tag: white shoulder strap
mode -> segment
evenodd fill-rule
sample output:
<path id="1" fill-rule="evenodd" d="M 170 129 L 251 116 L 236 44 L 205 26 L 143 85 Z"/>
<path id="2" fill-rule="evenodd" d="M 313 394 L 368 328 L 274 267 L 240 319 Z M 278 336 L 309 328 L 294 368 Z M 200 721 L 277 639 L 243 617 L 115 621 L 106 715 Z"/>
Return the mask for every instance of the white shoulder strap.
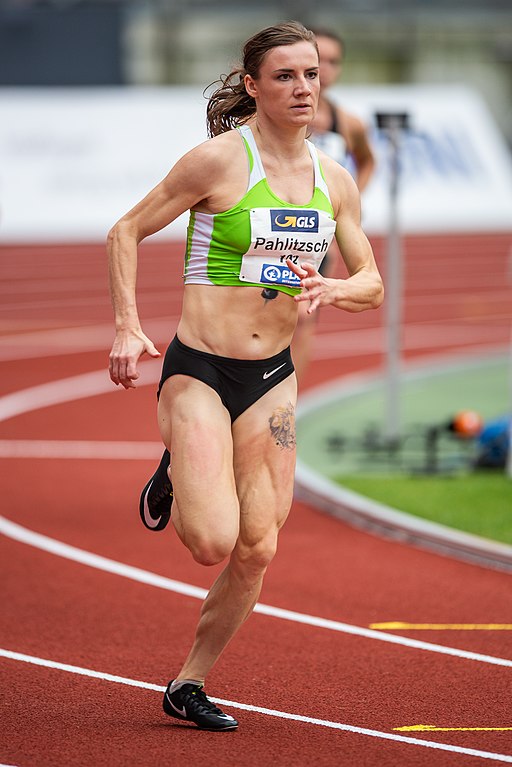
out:
<path id="1" fill-rule="evenodd" d="M 265 172 L 262 164 L 260 155 L 250 126 L 246 125 L 238 126 L 238 129 L 245 140 L 246 141 L 250 151 L 250 155 L 249 159 L 251 168 L 248 189 L 250 189 L 260 181 L 266 178 Z"/>
<path id="2" fill-rule="evenodd" d="M 306 139 L 306 143 L 308 147 L 314 166 L 314 181 L 315 187 L 319 188 L 326 196 L 329 201 L 330 197 L 328 187 L 322 173 L 316 147 L 312 142 Z"/>

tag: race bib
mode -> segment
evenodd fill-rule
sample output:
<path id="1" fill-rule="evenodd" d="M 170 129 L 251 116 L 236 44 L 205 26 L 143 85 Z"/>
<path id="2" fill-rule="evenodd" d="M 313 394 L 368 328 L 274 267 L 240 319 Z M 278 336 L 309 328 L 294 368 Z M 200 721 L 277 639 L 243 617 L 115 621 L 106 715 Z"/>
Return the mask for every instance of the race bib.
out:
<path id="1" fill-rule="evenodd" d="M 299 288 L 300 280 L 287 266 L 286 261 L 290 260 L 295 264 L 309 263 L 317 269 L 326 253 L 334 235 L 336 223 L 325 211 L 310 209 L 259 208 L 250 210 L 251 236 L 251 245 L 242 258 L 240 280 L 263 285 L 282 285 Z"/>

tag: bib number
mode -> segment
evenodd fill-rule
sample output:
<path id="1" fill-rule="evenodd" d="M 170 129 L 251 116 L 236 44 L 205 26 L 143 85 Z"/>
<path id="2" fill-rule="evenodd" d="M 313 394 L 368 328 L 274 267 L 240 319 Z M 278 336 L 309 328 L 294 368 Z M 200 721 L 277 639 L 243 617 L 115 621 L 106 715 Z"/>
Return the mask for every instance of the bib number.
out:
<path id="1" fill-rule="evenodd" d="M 336 223 L 325 211 L 310 209 L 284 209 L 258 208 L 250 211 L 251 234 L 251 245 L 242 258 L 240 280 L 263 285 L 283 285 L 300 289 L 300 278 L 285 264 L 288 260 L 297 265 L 308 263 L 317 269 L 326 253 L 334 235 Z"/>

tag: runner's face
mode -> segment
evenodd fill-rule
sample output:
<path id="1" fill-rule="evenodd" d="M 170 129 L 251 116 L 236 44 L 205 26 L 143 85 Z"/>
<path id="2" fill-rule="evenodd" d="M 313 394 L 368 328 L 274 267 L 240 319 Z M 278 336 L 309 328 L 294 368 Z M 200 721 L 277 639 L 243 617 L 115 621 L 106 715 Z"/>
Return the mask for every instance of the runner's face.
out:
<path id="1" fill-rule="evenodd" d="M 247 74 L 245 81 L 248 93 L 255 98 L 258 112 L 263 111 L 274 121 L 291 123 L 295 125 L 307 125 L 313 118 L 317 108 L 319 91 L 318 57 L 315 45 L 305 40 L 291 45 L 276 47 L 267 53 L 260 67 L 259 77 L 255 80 Z"/>
<path id="2" fill-rule="evenodd" d="M 334 84 L 340 75 L 342 63 L 342 51 L 338 42 L 330 38 L 318 35 L 316 39 L 319 51 L 320 77 L 320 84 L 322 89 L 327 88 Z"/>

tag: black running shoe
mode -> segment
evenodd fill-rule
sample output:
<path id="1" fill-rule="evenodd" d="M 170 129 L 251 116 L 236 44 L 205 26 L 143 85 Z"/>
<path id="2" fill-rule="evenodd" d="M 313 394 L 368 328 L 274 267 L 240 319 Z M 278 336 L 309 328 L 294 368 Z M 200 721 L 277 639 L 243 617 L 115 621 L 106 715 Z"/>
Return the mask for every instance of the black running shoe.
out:
<path id="1" fill-rule="evenodd" d="M 163 454 L 161 461 L 156 471 L 144 488 L 140 497 L 139 511 L 141 519 L 146 528 L 153 531 L 158 531 L 165 528 L 170 518 L 173 495 L 173 489 L 167 471 L 170 464 L 170 452 L 166 449 Z"/>
<path id="2" fill-rule="evenodd" d="M 164 695 L 163 706 L 165 713 L 183 721 L 193 722 L 201 729 L 213 731 L 232 730 L 238 728 L 238 722 L 231 716 L 226 714 L 209 700 L 200 685 L 187 683 L 174 692 L 170 693 L 171 681 Z"/>

